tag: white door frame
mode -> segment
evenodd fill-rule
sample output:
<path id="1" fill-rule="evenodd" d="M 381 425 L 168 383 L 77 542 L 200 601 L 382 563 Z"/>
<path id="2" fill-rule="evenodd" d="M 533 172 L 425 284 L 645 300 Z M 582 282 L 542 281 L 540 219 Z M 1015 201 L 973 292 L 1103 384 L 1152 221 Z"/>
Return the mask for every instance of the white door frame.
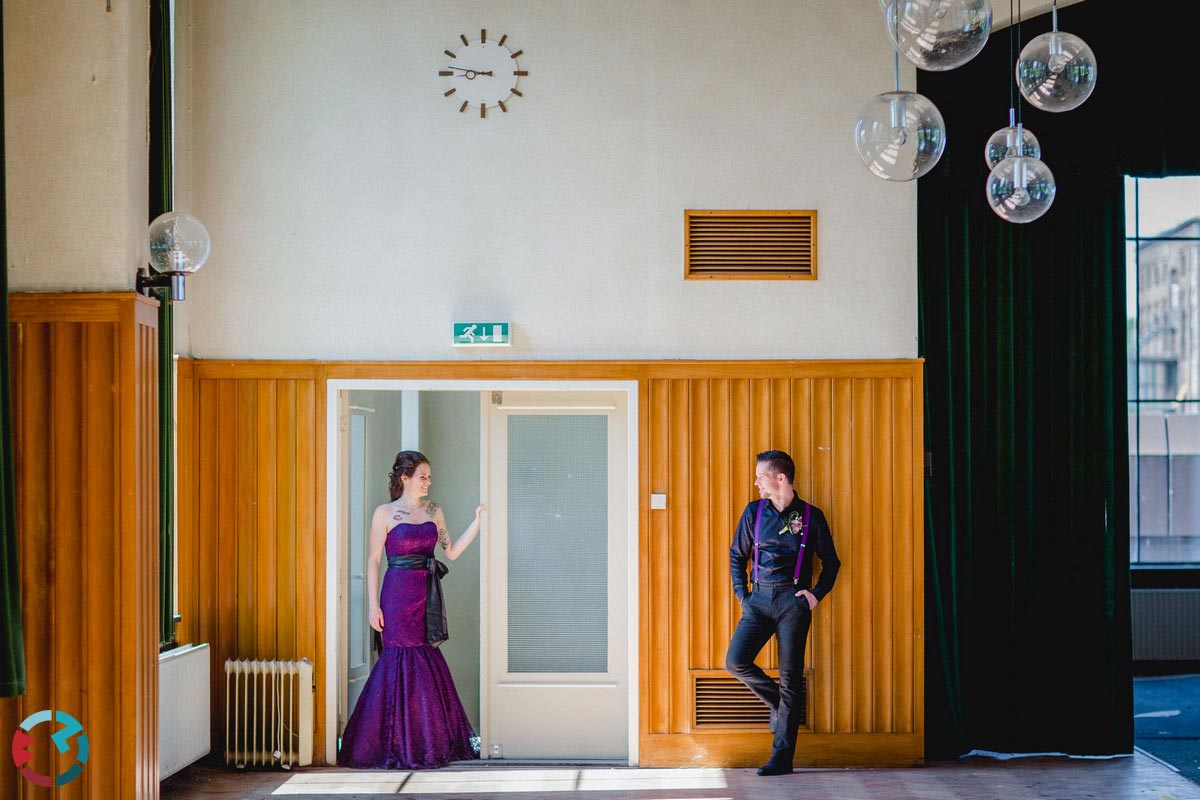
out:
<path id="1" fill-rule="evenodd" d="M 337 413 L 340 392 L 356 390 L 421 391 L 432 390 L 455 391 L 625 391 L 627 396 L 627 551 L 630 555 L 627 584 L 629 646 L 628 651 L 629 698 L 628 717 L 629 766 L 637 766 L 639 762 L 639 690 L 638 559 L 638 385 L 637 381 L 567 381 L 348 379 L 328 379 L 326 402 L 326 577 L 325 684 L 326 732 L 325 751 L 327 763 L 336 762 L 338 687 L 341 679 L 338 657 L 338 644 L 341 634 L 339 577 L 344 566 L 339 545 L 340 519 L 345 502 L 340 479 L 340 454 L 342 445 Z M 487 536 L 481 538 L 480 595 L 481 635 L 486 635 L 486 599 Z M 480 682 L 487 685 L 487 641 L 480 643 Z M 481 702 L 481 716 L 486 712 Z M 487 726 L 481 718 L 481 729 Z"/>

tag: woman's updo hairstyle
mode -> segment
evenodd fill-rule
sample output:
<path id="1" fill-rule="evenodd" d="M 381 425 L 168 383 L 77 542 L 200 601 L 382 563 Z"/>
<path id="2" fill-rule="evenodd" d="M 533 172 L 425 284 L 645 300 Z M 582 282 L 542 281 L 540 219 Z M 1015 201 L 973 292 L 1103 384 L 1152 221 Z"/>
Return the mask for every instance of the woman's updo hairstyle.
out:
<path id="1" fill-rule="evenodd" d="M 428 459 L 421 453 L 417 451 L 401 451 L 396 456 L 393 468 L 389 474 L 389 481 L 390 495 L 392 502 L 398 499 L 403 495 L 404 488 L 401 477 L 412 477 L 416 469 L 422 464 L 429 464 Z"/>

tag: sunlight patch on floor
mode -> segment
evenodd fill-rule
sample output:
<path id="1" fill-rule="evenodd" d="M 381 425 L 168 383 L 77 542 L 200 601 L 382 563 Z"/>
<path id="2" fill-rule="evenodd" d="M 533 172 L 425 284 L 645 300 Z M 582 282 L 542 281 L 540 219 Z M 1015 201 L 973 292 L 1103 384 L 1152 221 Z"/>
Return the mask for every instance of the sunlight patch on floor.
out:
<path id="1" fill-rule="evenodd" d="M 273 795 L 340 794 L 415 794 L 559 792 L 647 790 L 672 791 L 727 788 L 723 770 L 712 768 L 675 769 L 648 769 L 626 768 L 600 769 L 554 768 L 488 769 L 420 771 L 345 771 L 296 774 L 274 791 Z M 703 798 L 703 800 L 731 800 L 727 798 Z"/>

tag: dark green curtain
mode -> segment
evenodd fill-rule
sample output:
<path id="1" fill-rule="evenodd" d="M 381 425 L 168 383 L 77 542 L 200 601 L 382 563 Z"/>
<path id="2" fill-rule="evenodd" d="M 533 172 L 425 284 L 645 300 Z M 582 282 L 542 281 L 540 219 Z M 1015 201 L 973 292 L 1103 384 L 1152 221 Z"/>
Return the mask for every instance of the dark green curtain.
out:
<path id="1" fill-rule="evenodd" d="M 175 631 L 173 570 L 174 552 L 173 325 L 172 303 L 168 288 L 153 290 L 160 303 L 158 319 L 159 351 L 159 412 L 160 426 L 159 451 L 160 625 L 160 643 L 167 646 L 175 642 Z M 150 9 L 151 52 L 149 93 L 150 104 L 149 221 L 172 209 L 173 172 L 172 167 L 172 68 L 170 0 L 151 0 Z"/>
<path id="2" fill-rule="evenodd" d="M 0 314 L 0 334 L 3 338 L 0 354 L 0 697 L 11 697 L 24 694 L 26 689 L 23 631 L 17 545 L 15 478 L 13 454 L 13 432 L 11 411 L 8 306 L 8 275 L 4 154 L 4 72 L 0 68 L 0 277 L 5 299 Z M 3 13 L 0 9 L 0 64 L 3 64 Z"/>
<path id="3" fill-rule="evenodd" d="M 1059 29 L 1081 36 L 1097 55 L 1098 83 L 1092 97 L 1075 111 L 1053 114 L 1023 106 L 1020 119 L 1038 138 L 1059 186 L 1053 206 L 1043 218 L 1021 226 L 1002 222 L 986 204 L 983 147 L 991 133 L 1006 125 L 1014 61 L 1021 44 L 1050 29 L 1049 14 L 1022 23 L 1018 31 L 995 31 L 984 52 L 963 67 L 944 73 L 919 73 L 916 87 L 938 105 L 946 121 L 948 144 L 941 163 L 918 184 L 919 348 L 926 361 L 925 429 L 931 467 L 926 482 L 926 751 L 929 758 L 950 757 L 974 750 L 1092 755 L 1133 752 L 1132 685 L 1129 600 L 1129 509 L 1125 352 L 1124 174 L 1154 176 L 1200 173 L 1196 147 L 1178 119 L 1180 102 L 1168 95 L 1193 73 L 1188 57 L 1197 19 L 1164 18 L 1156 28 L 1153 55 L 1130 39 L 1127 16 L 1112 14 L 1103 4 L 1083 3 L 1059 10 Z"/>

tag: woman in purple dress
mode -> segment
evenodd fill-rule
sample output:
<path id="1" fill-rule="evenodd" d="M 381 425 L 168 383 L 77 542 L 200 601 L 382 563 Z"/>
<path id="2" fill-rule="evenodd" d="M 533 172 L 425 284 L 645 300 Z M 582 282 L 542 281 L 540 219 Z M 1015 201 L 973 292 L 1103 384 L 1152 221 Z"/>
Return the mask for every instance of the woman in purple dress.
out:
<path id="1" fill-rule="evenodd" d="M 440 649 L 428 640 L 438 638 L 427 625 L 427 600 L 437 565 L 433 560 L 435 545 L 440 544 L 449 560 L 454 560 L 472 543 L 480 528 L 483 505 L 477 507 L 474 521 L 455 542 L 450 538 L 440 507 L 424 500 L 430 484 L 430 465 L 424 455 L 413 450 L 399 452 L 389 479 L 392 502 L 377 507 L 372 518 L 367 574 L 370 625 L 382 634 L 383 648 L 344 731 L 337 763 L 342 766 L 383 769 L 416 769 L 441 767 L 454 761 L 479 757 L 472 744 L 473 732 Z M 388 564 L 381 593 L 378 589 L 378 574 L 385 552 Z"/>

